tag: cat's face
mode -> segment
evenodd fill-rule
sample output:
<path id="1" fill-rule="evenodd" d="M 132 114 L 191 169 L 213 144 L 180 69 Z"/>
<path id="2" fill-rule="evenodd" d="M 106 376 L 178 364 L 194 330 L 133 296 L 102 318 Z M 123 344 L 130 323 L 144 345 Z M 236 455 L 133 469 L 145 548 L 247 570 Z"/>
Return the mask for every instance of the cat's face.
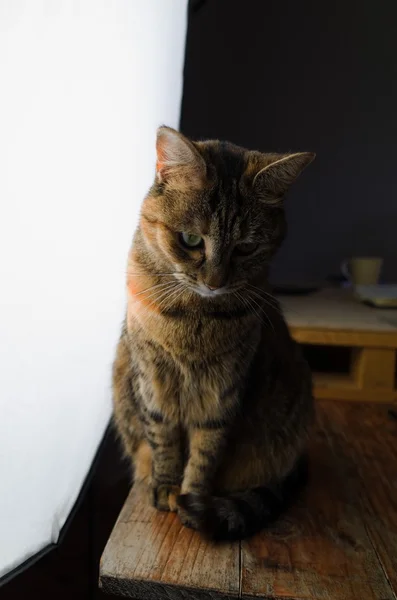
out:
<path id="1" fill-rule="evenodd" d="M 282 241 L 285 233 L 285 223 L 282 199 L 289 186 L 299 174 L 314 158 L 314 154 L 271 155 L 248 151 L 228 143 L 214 141 L 194 143 L 170 128 L 163 127 L 158 130 L 156 180 L 143 204 L 140 226 L 147 250 L 158 265 L 175 273 L 175 277 L 202 296 L 214 297 L 236 291 L 263 271 Z"/>

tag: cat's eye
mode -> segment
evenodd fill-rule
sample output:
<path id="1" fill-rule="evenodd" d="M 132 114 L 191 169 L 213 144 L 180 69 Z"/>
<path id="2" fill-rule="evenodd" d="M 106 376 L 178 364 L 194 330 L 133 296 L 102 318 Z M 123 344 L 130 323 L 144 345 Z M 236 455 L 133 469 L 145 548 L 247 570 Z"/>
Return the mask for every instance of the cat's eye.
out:
<path id="1" fill-rule="evenodd" d="M 252 242 L 245 242 L 238 244 L 235 249 L 235 252 L 240 255 L 244 255 L 244 256 L 252 254 L 258 249 L 259 245 L 258 243 Z"/>
<path id="2" fill-rule="evenodd" d="M 202 237 L 200 236 L 188 233 L 183 232 L 179 234 L 179 238 L 182 245 L 187 248 L 192 249 L 204 248 L 204 241 Z"/>

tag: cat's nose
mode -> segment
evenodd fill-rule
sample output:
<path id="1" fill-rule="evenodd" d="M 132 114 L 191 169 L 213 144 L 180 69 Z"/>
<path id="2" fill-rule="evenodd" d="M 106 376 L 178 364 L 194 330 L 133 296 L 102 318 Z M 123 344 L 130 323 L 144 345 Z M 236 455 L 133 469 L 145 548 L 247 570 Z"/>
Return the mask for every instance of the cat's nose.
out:
<path id="1" fill-rule="evenodd" d="M 202 279 L 205 286 L 211 291 L 215 291 L 226 286 L 228 278 L 228 274 L 225 269 L 220 266 L 207 265 L 206 270 Z"/>

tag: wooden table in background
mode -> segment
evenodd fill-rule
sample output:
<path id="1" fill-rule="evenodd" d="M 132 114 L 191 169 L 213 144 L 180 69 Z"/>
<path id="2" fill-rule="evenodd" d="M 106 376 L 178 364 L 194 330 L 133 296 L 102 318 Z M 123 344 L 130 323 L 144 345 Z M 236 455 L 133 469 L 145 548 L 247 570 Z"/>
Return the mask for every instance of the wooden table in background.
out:
<path id="1" fill-rule="evenodd" d="M 314 390 L 316 398 L 321 398 L 383 402 L 397 402 L 396 366 L 397 334 L 397 310 L 378 309 L 367 306 L 355 299 L 352 293 L 343 290 L 329 289 L 311 295 L 293 296 L 284 296 L 279 298 L 292 334 L 295 340 L 302 344 L 318 346 L 337 346 L 350 348 L 350 367 L 348 373 L 314 373 Z"/>
<path id="2" fill-rule="evenodd" d="M 311 476 L 309 485 L 297 504 L 272 528 L 247 541 L 215 545 L 206 541 L 198 534 L 182 526 L 176 515 L 158 512 L 150 507 L 142 490 L 133 489 L 122 511 L 102 557 L 100 581 L 104 592 L 144 600 L 226 600 L 230 599 L 325 600 L 397 600 L 397 420 L 385 405 L 320 401 L 317 405 L 317 425 L 311 449 Z"/>

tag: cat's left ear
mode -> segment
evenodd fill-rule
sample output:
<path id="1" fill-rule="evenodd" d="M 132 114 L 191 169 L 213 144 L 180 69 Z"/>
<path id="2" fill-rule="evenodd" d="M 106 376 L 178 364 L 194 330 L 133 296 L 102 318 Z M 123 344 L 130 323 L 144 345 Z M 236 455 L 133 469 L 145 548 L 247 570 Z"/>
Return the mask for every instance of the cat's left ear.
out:
<path id="1" fill-rule="evenodd" d="M 192 186 L 202 184 L 206 171 L 205 161 L 192 142 L 180 133 L 169 127 L 163 126 L 158 129 L 157 134 L 156 149 L 157 153 L 156 172 L 156 177 L 159 182 L 167 182 L 171 181 L 188 184 Z"/>
<path id="2" fill-rule="evenodd" d="M 259 197 L 268 203 L 276 203 L 280 202 L 290 186 L 307 166 L 315 159 L 316 153 L 304 152 L 286 155 L 281 155 L 263 168 L 256 174 L 253 180 L 253 186 Z"/>

